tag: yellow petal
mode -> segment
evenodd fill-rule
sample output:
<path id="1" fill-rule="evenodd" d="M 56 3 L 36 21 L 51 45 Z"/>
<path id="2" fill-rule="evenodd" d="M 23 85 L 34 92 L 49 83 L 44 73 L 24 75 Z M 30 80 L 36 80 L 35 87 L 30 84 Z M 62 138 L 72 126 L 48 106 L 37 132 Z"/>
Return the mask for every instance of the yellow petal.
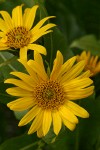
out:
<path id="1" fill-rule="evenodd" d="M 4 20 L 0 18 L 0 30 L 4 32 L 5 34 L 9 28 L 7 26 Z"/>
<path id="2" fill-rule="evenodd" d="M 5 47 L 1 46 L 0 46 L 0 50 L 6 50 L 10 48 L 6 46 Z M 0 44 L 1 44 L 1 43 L 0 42 Z"/>
<path id="3" fill-rule="evenodd" d="M 37 105 L 35 106 L 22 118 L 19 123 L 18 126 L 23 126 L 27 124 L 34 119 L 35 115 L 36 117 L 37 115 L 40 111 L 41 110 Z"/>
<path id="4" fill-rule="evenodd" d="M 30 30 L 34 22 L 36 14 L 37 8 L 40 6 L 36 5 L 31 8 L 27 10 L 29 11 L 24 12 L 26 13 L 25 16 L 26 17 L 23 21 L 25 22 L 23 22 L 24 26 Z"/>
<path id="5" fill-rule="evenodd" d="M 80 62 L 73 66 L 69 71 L 64 74 L 62 80 L 61 78 L 61 83 L 67 82 L 77 77 L 82 71 L 84 69 L 85 63 L 84 61 L 80 61 Z"/>
<path id="6" fill-rule="evenodd" d="M 18 87 L 11 87 L 13 88 L 9 88 L 5 91 L 9 94 L 15 96 L 23 97 L 24 96 L 29 96 L 29 97 L 33 96 L 33 92 L 28 91 L 20 88 Z"/>
<path id="7" fill-rule="evenodd" d="M 76 78 L 74 79 L 82 79 L 83 78 L 90 77 L 90 73 L 91 74 L 89 70 L 85 72 L 84 72 L 79 76 Z"/>
<path id="8" fill-rule="evenodd" d="M 19 53 L 20 59 L 22 59 L 26 61 L 27 61 L 27 52 L 28 50 L 26 46 L 22 48 L 20 48 L 20 52 Z"/>
<path id="9" fill-rule="evenodd" d="M 33 91 L 33 87 L 30 86 L 26 83 L 20 80 L 11 78 L 6 80 L 5 79 L 5 83 L 10 83 L 15 85 L 21 88 L 29 91 Z"/>
<path id="10" fill-rule="evenodd" d="M 67 101 L 66 103 L 66 107 L 70 109 L 70 111 L 71 111 L 76 115 L 83 118 L 88 118 L 89 117 L 89 113 L 83 108 L 76 104 L 70 101 Z"/>
<path id="11" fill-rule="evenodd" d="M 50 128 L 52 120 L 51 113 L 51 111 L 50 110 L 46 110 L 44 111 L 43 122 L 43 132 L 44 136 L 47 134 Z"/>
<path id="12" fill-rule="evenodd" d="M 38 112 L 38 114 L 33 121 L 31 126 L 28 132 L 28 134 L 31 134 L 35 132 L 41 127 L 42 129 L 41 125 L 43 121 L 43 112 L 45 112 L 41 110 L 39 114 Z"/>
<path id="13" fill-rule="evenodd" d="M 63 86 L 65 89 L 65 91 L 69 90 L 67 91 L 72 90 L 73 90 L 77 88 L 81 89 L 86 87 L 92 84 L 94 82 L 90 79 L 88 78 L 85 78 L 81 79 L 77 79 L 79 80 L 75 79 L 65 83 Z"/>
<path id="14" fill-rule="evenodd" d="M 65 118 L 66 119 L 72 123 L 76 123 L 74 124 L 78 123 L 78 120 L 76 116 L 67 108 L 65 106 L 61 106 L 60 110 L 59 108 L 59 113 L 61 116 L 61 118 Z"/>
<path id="15" fill-rule="evenodd" d="M 29 59 L 28 64 L 32 69 L 33 67 L 34 73 L 35 71 L 38 75 L 39 76 L 44 80 L 47 80 L 48 78 L 48 77 L 44 69 L 45 68 L 41 68 L 43 67 L 39 65 L 36 61 L 30 60 Z M 37 70 L 37 68 L 38 68 L 38 69 Z"/>
<path id="16" fill-rule="evenodd" d="M 12 14 L 12 19 L 15 27 L 22 26 L 23 25 L 22 16 L 22 7 L 23 5 L 19 6 L 18 6 L 13 9 Z"/>
<path id="17" fill-rule="evenodd" d="M 41 55 L 36 51 L 34 51 L 34 60 L 39 64 L 40 64 L 41 67 L 44 68 L 43 60 Z"/>
<path id="18" fill-rule="evenodd" d="M 30 41 L 31 43 L 35 42 L 38 39 L 42 36 L 52 31 L 52 30 L 48 30 L 49 29 L 56 26 L 57 25 L 50 23 L 46 25 L 39 29 L 39 30 L 37 30 L 37 32 L 34 33 L 34 34 L 32 34 L 34 36 L 31 38 L 31 41 Z M 48 31 L 47 31 L 48 30 Z"/>
<path id="19" fill-rule="evenodd" d="M 19 103 L 30 102 L 28 101 L 34 102 L 34 101 L 32 97 L 22 97 L 24 98 L 19 98 L 15 100 L 8 103 L 7 105 L 9 108 L 14 105 Z"/>
<path id="20" fill-rule="evenodd" d="M 72 123 L 64 118 L 62 118 L 63 120 L 64 125 L 69 129 L 72 131 L 75 129 L 76 125 L 75 123 Z"/>
<path id="21" fill-rule="evenodd" d="M 94 59 L 93 64 L 94 68 L 96 65 L 98 60 L 98 56 L 97 55 Z"/>
<path id="22" fill-rule="evenodd" d="M 28 16 L 29 12 L 31 8 L 26 8 L 24 11 L 24 13 L 22 17 L 23 19 L 23 24 L 25 24 L 26 19 Z"/>
<path id="23" fill-rule="evenodd" d="M 37 51 L 34 51 L 34 60 L 40 65 L 43 70 L 44 73 L 45 71 L 45 70 L 42 57 Z"/>
<path id="24" fill-rule="evenodd" d="M 37 136 L 40 138 L 44 136 L 43 133 L 42 127 L 40 127 L 37 131 Z"/>
<path id="25" fill-rule="evenodd" d="M 75 100 L 85 98 L 91 95 L 92 93 L 93 95 L 94 86 L 90 86 L 90 87 L 83 89 L 79 89 L 79 88 L 71 90 L 67 91 L 69 90 L 66 91 L 67 95 L 66 93 L 67 96 L 67 99 L 71 100 Z"/>
<path id="26" fill-rule="evenodd" d="M 30 49 L 38 52 L 39 53 L 46 55 L 47 54 L 46 49 L 44 46 L 36 44 L 29 44 L 28 47 L 28 49 Z"/>
<path id="27" fill-rule="evenodd" d="M 75 56 L 71 58 L 62 65 L 58 75 L 58 79 L 59 78 L 71 69 L 71 68 L 75 62 L 76 60 L 76 56 Z"/>
<path id="28" fill-rule="evenodd" d="M 27 98 L 23 97 L 25 98 L 20 98 L 14 101 L 7 104 L 7 105 L 11 110 L 20 111 L 26 110 L 34 106 L 35 104 L 32 98 L 32 97 Z"/>
<path id="29" fill-rule="evenodd" d="M 19 59 L 18 61 L 23 64 L 23 65 L 26 69 L 28 73 L 29 73 L 36 84 L 39 82 L 39 81 L 36 74 L 33 69 L 33 68 L 30 67 L 25 60 Z"/>
<path id="30" fill-rule="evenodd" d="M 63 63 L 63 57 L 60 51 L 57 51 L 57 55 L 55 60 L 54 61 L 53 69 L 50 76 L 51 81 L 52 79 L 55 80 L 56 80 L 57 77 L 61 67 Z"/>
<path id="31" fill-rule="evenodd" d="M 0 13 L 5 21 L 5 23 L 8 29 L 12 29 L 14 27 L 12 21 L 12 20 L 8 12 L 4 11 L 0 11 Z"/>
<path id="32" fill-rule="evenodd" d="M 0 37 L 3 37 L 5 35 L 4 32 L 0 32 Z"/>
<path id="33" fill-rule="evenodd" d="M 54 16 L 48 16 L 50 17 L 46 17 L 39 21 L 31 31 L 32 33 L 33 34 L 39 30 L 39 29 L 48 19 L 56 17 Z"/>
<path id="34" fill-rule="evenodd" d="M 57 111 L 52 113 L 53 121 L 53 129 L 55 134 L 58 135 L 62 125 L 62 121 L 60 116 L 58 112 Z"/>
<path id="35" fill-rule="evenodd" d="M 36 85 L 36 81 L 35 80 L 33 76 L 33 78 L 30 76 L 24 73 L 20 72 L 11 72 L 10 74 L 14 75 L 19 78 L 23 81 L 29 85 L 33 87 Z"/>

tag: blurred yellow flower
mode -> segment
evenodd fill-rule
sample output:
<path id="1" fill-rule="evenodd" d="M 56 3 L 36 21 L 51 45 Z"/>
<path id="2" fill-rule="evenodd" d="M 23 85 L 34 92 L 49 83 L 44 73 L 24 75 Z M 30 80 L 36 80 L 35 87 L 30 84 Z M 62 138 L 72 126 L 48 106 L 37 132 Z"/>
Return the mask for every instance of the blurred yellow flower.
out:
<path id="1" fill-rule="evenodd" d="M 22 6 L 23 5 L 15 7 L 12 11 L 12 19 L 8 12 L 4 11 L 0 11 L 0 15 L 1 14 L 3 18 L 4 19 L 0 18 L 0 50 L 6 50 L 11 48 L 14 49 L 20 49 L 19 52 L 20 58 L 23 59 L 27 60 L 27 53 L 28 49 L 32 50 L 37 51 L 42 54 L 46 55 L 46 48 L 41 45 L 39 45 L 35 43 L 33 43 L 42 36 L 50 32 L 52 32 L 52 30 L 48 30 L 51 28 L 55 26 L 55 24 L 49 23 L 48 24 L 43 26 L 44 23 L 49 19 L 54 17 L 55 16 L 46 17 L 38 22 L 34 27 L 32 27 L 35 19 L 36 13 L 38 6 L 39 5 L 36 5 L 31 8 L 26 8 L 24 14 L 22 14 Z"/>
<path id="2" fill-rule="evenodd" d="M 90 76 L 93 76 L 100 72 L 100 61 L 98 60 L 98 56 L 91 56 L 91 55 L 90 51 L 86 52 L 87 51 L 83 51 L 80 55 L 77 56 L 77 60 L 78 62 L 82 60 L 85 60 L 85 68 L 83 69 L 88 70 L 90 70 L 90 74 L 91 72 Z"/>
<path id="3" fill-rule="evenodd" d="M 6 80 L 5 83 L 7 83 L 14 84 L 16 87 L 9 88 L 6 90 L 8 94 L 19 97 L 18 99 L 7 104 L 8 107 L 12 110 L 18 111 L 29 110 L 27 114 L 23 117 L 19 123 L 19 126 L 23 126 L 27 124 L 32 121 L 33 121 L 30 128 L 27 134 L 31 134 L 37 131 L 37 136 L 40 137 L 45 136 L 48 132 L 51 126 L 52 123 L 53 125 L 53 129 L 55 134 L 58 135 L 63 123 L 68 129 L 73 130 L 78 122 L 78 118 L 75 116 L 78 116 L 84 118 L 88 118 L 89 116 L 88 112 L 86 110 L 75 103 L 71 102 L 74 100 L 81 99 L 90 96 L 93 92 L 94 86 L 89 86 L 94 82 L 89 78 L 90 74 L 90 71 L 82 72 L 84 68 L 85 64 L 83 60 L 78 63 L 74 63 L 76 62 L 76 56 L 75 56 L 71 58 L 63 64 L 63 57 L 60 51 L 57 51 L 57 55 L 55 60 L 51 74 L 48 76 L 46 72 L 44 67 L 42 58 L 40 54 L 36 51 L 34 51 L 34 60 L 30 60 L 27 62 L 23 60 L 19 60 L 24 66 L 27 70 L 28 74 L 27 74 L 20 72 L 11 72 L 11 74 L 19 78 L 20 79 L 16 79 L 12 78 Z"/>

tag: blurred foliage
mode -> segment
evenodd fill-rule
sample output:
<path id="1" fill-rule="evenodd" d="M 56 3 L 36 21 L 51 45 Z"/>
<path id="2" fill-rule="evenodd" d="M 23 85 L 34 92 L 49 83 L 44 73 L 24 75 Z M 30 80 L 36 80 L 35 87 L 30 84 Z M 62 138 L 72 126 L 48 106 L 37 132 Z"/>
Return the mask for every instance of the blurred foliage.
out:
<path id="1" fill-rule="evenodd" d="M 50 132 L 42 139 L 37 139 L 36 134 L 30 135 L 32 136 L 26 134 L 25 131 L 27 131 L 27 126 L 21 128 L 17 127 L 18 121 L 23 115 L 25 112 L 19 113 L 21 112 L 14 112 L 14 113 L 7 108 L 6 104 L 15 98 L 10 96 L 4 91 L 11 85 L 4 84 L 4 80 L 10 76 L 10 72 L 15 70 L 24 71 L 24 68 L 18 63 L 17 58 L 14 54 L 7 52 L 0 52 L 0 123 L 0 150 L 62 150 L 100 150 L 100 101 L 100 74 L 99 74 L 92 78 L 94 80 L 95 90 L 95 95 L 89 97 L 89 98 L 81 100 L 81 104 L 80 105 L 84 107 L 90 114 L 90 119 L 79 119 L 80 121 L 76 128 L 74 132 L 72 132 L 67 129 L 63 127 L 57 138 L 54 134 L 51 127 Z M 45 58 L 48 63 L 52 66 L 52 61 L 54 60 L 57 50 L 60 50 L 64 56 L 65 61 L 66 60 L 75 54 L 83 50 L 90 50 L 93 55 L 100 55 L 100 0 L 93 0 L 89 1 L 85 0 L 55 0 L 16 0 L 18 1 L 12 0 L 0 0 L 0 10 L 5 10 L 11 13 L 12 9 L 16 6 L 23 3 L 25 4 L 24 7 L 31 7 L 36 4 L 39 4 L 40 6 L 37 16 L 36 21 L 45 17 L 49 15 L 55 16 L 57 18 L 50 20 L 58 25 L 53 29 L 53 33 L 46 35 L 38 41 L 41 43 L 47 48 L 48 54 Z"/>

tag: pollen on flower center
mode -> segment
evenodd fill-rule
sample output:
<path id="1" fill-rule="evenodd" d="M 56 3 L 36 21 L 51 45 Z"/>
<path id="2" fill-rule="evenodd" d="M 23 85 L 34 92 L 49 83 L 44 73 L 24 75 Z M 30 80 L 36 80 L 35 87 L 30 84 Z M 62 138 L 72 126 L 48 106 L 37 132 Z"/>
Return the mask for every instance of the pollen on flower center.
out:
<path id="1" fill-rule="evenodd" d="M 64 95 L 64 91 L 62 87 L 58 82 L 54 81 L 47 81 L 43 82 L 37 85 L 35 89 L 34 95 L 36 99 L 36 102 L 38 106 L 43 108 L 46 109 L 54 110 L 59 108 L 60 106 L 64 104 L 65 100 Z"/>
<path id="2" fill-rule="evenodd" d="M 28 45 L 30 41 L 31 35 L 30 31 L 29 31 L 24 27 L 16 27 L 10 31 L 6 34 L 7 38 L 7 39 L 6 43 L 8 47 L 15 48 L 16 49 L 21 48 Z"/>

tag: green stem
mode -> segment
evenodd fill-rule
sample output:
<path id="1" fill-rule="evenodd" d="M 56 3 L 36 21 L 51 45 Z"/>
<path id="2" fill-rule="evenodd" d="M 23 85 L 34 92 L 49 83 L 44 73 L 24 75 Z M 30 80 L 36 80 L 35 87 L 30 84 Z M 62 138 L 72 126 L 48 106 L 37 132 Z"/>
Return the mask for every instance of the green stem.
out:
<path id="1" fill-rule="evenodd" d="M 51 71 L 52 63 L 53 59 L 52 61 L 53 55 L 53 44 L 52 33 L 50 33 L 50 43 L 51 47 L 50 50 L 51 48 L 50 61 L 50 69 Z M 41 10 L 42 8 L 43 13 L 44 12 L 46 18 L 48 15 L 48 14 L 44 6 L 40 3 L 39 2 L 38 0 L 37 0 L 37 4 L 41 5 L 40 6 L 41 9 L 40 8 L 40 19 L 42 19 L 42 15 Z M 50 23 L 49 19 L 48 22 L 49 23 Z"/>
<path id="2" fill-rule="evenodd" d="M 16 57 L 17 56 L 14 56 L 11 58 L 7 60 L 2 54 L 1 52 L 0 55 L 5 62 L 1 63 L 0 66 L 1 67 L 8 65 L 12 70 L 17 70 L 11 65 L 9 64 L 13 61 L 15 61 Z"/>
<path id="3" fill-rule="evenodd" d="M 52 37 L 52 33 L 50 33 L 50 37 L 51 41 L 50 39 L 51 45 L 51 49 L 50 62 L 50 69 L 51 71 L 52 63 L 53 59 L 52 61 L 53 57 L 53 42 Z"/>
<path id="4" fill-rule="evenodd" d="M 37 141 L 24 147 L 19 150 L 27 150 L 32 147 L 39 144 L 41 140 L 39 141 Z"/>
<path id="5" fill-rule="evenodd" d="M 79 148 L 79 125 L 76 130 L 76 135 L 75 146 L 75 150 L 78 150 Z"/>
<path id="6" fill-rule="evenodd" d="M 78 150 L 79 148 L 79 126 L 78 124 L 76 131 L 76 135 L 75 146 L 75 150 Z M 78 105 L 82 104 L 81 103 L 80 99 L 78 102 Z"/>

